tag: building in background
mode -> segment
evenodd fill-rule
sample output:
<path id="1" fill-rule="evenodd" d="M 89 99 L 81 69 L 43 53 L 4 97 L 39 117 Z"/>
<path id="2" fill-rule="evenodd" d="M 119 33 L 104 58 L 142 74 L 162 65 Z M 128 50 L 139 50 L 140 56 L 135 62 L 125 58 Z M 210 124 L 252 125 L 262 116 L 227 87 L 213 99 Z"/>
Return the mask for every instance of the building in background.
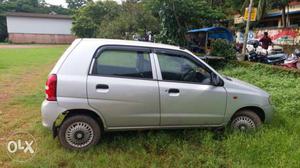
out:
<path id="1" fill-rule="evenodd" d="M 28 43 L 51 44 L 58 44 L 71 43 L 75 38 L 75 36 L 71 34 L 72 20 L 71 16 L 52 14 L 43 14 L 29 13 L 11 12 L 6 14 L 8 38 L 10 42 L 15 43 Z"/>
<path id="2" fill-rule="evenodd" d="M 273 43 L 280 45 L 300 45 L 300 2 L 296 1 L 291 1 L 288 8 L 286 9 L 287 13 L 287 27 L 283 27 L 282 20 L 282 11 L 278 9 L 274 9 L 267 12 L 257 25 L 256 24 L 249 33 L 248 36 L 248 40 L 260 39 L 263 36 L 264 32 L 268 32 L 269 36 L 272 40 Z M 238 43 L 242 43 L 243 41 L 243 32 L 237 31 L 236 34 L 236 42 Z M 241 15 L 235 15 L 234 19 L 234 23 L 237 24 L 242 24 L 245 22 L 244 21 Z"/>
<path id="3" fill-rule="evenodd" d="M 259 24 L 258 27 L 282 27 L 282 10 L 276 9 L 275 9 L 268 12 L 267 13 L 262 19 Z M 293 1 L 289 3 L 289 7 L 286 8 L 287 14 L 287 26 L 290 27 L 296 27 L 300 26 L 300 2 L 296 1 Z"/>
<path id="4" fill-rule="evenodd" d="M 255 25 L 256 28 L 278 28 L 283 27 L 282 18 L 282 10 L 277 9 L 273 9 L 268 11 L 267 12 L 261 19 L 258 24 Z M 299 27 L 300 25 L 300 2 L 296 1 L 291 1 L 288 7 L 286 7 L 286 13 L 287 27 Z M 235 15 L 234 16 L 234 24 L 244 24 L 245 21 L 243 16 L 241 14 L 237 14 Z"/>

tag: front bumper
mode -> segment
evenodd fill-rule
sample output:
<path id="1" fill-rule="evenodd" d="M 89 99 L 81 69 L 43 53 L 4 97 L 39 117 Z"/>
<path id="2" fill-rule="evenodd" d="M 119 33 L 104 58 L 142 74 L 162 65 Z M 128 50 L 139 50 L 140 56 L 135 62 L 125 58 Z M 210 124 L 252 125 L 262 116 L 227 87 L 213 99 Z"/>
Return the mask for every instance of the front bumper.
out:
<path id="1" fill-rule="evenodd" d="M 41 107 L 42 122 L 43 126 L 51 130 L 52 130 L 54 124 L 59 115 L 66 111 L 67 110 L 61 107 L 60 107 L 56 101 L 50 101 L 44 100 Z"/>
<path id="2" fill-rule="evenodd" d="M 265 114 L 265 123 L 267 123 L 271 122 L 272 118 L 273 118 L 274 112 L 275 111 L 273 106 L 269 104 L 269 105 L 264 106 L 262 107 Z"/>

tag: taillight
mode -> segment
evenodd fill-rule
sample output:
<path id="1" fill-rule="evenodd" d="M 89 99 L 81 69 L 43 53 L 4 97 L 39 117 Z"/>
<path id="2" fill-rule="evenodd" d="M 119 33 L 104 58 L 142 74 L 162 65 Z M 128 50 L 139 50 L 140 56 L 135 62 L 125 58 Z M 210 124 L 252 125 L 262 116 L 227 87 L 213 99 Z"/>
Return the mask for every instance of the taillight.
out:
<path id="1" fill-rule="evenodd" d="M 45 88 L 46 98 L 49 101 L 56 101 L 57 99 L 56 95 L 57 83 L 57 78 L 56 74 L 51 74 L 48 78 L 48 80 L 47 80 Z"/>

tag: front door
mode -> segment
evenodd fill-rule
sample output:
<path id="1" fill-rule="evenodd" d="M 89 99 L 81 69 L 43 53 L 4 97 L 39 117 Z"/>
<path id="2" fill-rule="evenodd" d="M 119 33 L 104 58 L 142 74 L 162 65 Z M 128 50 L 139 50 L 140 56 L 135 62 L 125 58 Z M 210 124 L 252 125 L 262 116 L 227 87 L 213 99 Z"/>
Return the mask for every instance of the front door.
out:
<path id="1" fill-rule="evenodd" d="M 203 65 L 200 61 L 190 56 L 186 56 L 185 54 L 169 54 L 166 52 L 162 53 L 157 53 L 157 59 L 161 73 L 161 80 L 159 80 L 161 108 L 161 125 L 164 126 L 193 125 L 217 125 L 222 123 L 223 121 L 226 108 L 226 92 L 224 88 L 211 85 L 211 73 L 208 68 Z"/>
<path id="2" fill-rule="evenodd" d="M 135 50 L 131 48 L 127 51 L 126 49 L 118 50 L 108 48 L 98 54 L 98 55 L 95 59 L 93 69 L 91 73 L 88 77 L 87 84 L 88 98 L 89 104 L 103 115 L 108 127 L 124 127 L 147 126 L 158 126 L 160 118 L 159 103 L 159 97 L 158 82 L 154 80 L 151 65 L 151 63 L 148 52 Z"/>

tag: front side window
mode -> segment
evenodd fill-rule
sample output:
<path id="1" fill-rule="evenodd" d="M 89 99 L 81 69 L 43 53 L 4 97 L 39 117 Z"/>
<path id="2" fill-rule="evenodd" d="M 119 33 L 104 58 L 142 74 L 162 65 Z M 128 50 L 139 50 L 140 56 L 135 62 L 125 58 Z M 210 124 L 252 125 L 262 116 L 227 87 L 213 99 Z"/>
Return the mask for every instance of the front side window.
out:
<path id="1" fill-rule="evenodd" d="M 152 79 L 152 72 L 150 60 L 149 55 L 148 53 L 135 51 L 121 51 L 108 50 L 104 51 L 96 58 L 95 63 L 93 70 L 93 74 L 105 76 L 127 77 L 140 78 Z"/>
<path id="2" fill-rule="evenodd" d="M 188 82 L 192 82 L 204 84 L 211 84 L 211 76 L 209 72 L 207 71 L 194 61 L 186 57 L 177 55 L 163 54 L 157 54 L 163 80 L 174 81 Z"/>

